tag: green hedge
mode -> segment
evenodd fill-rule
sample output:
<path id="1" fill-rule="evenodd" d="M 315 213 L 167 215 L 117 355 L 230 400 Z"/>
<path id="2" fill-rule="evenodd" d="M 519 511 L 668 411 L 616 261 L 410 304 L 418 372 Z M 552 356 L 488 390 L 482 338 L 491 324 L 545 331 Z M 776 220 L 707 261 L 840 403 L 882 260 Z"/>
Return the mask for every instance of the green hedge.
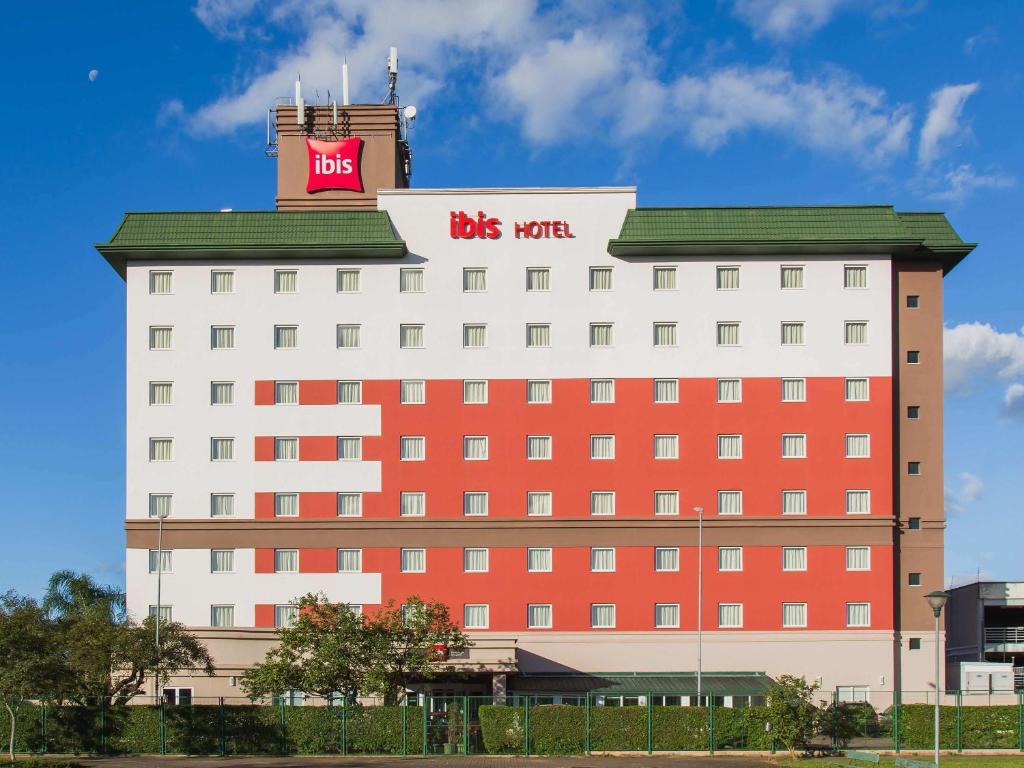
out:
<path id="1" fill-rule="evenodd" d="M 517 707 L 498 705 L 480 705 L 479 710 L 479 718 L 485 751 L 490 754 L 522 754 L 524 750 L 524 709 Z"/>
<path id="2" fill-rule="evenodd" d="M 530 750 L 532 754 L 547 755 L 567 755 L 580 754 L 585 751 L 586 727 L 586 713 L 584 707 L 568 705 L 544 705 L 530 708 Z"/>
<path id="3" fill-rule="evenodd" d="M 1016 749 L 1018 745 L 1018 707 L 1012 706 L 966 706 L 960 708 L 960 748 L 965 749 L 996 748 Z M 934 743 L 934 706 L 926 704 L 901 705 L 899 717 L 900 747 L 906 749 L 930 749 Z M 940 744 L 943 749 L 957 749 L 957 707 L 943 705 L 940 709 Z"/>

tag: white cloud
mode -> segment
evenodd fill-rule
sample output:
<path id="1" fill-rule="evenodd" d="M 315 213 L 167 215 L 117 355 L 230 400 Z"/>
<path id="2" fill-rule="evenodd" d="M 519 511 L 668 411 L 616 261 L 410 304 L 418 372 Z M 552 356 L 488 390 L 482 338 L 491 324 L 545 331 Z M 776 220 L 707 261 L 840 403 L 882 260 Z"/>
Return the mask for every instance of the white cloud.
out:
<path id="1" fill-rule="evenodd" d="M 259 0 L 197 0 L 193 10 L 195 14 L 202 24 L 218 37 L 232 39 L 243 39 L 246 33 L 245 19 L 257 6 Z"/>
<path id="2" fill-rule="evenodd" d="M 945 188 L 928 194 L 929 199 L 947 201 L 953 203 L 962 203 L 970 194 L 980 189 L 1006 189 L 1015 186 L 1016 182 L 1015 178 L 999 171 L 994 171 L 987 173 L 978 173 L 971 164 L 964 163 L 950 170 L 944 176 Z"/>
<path id="3" fill-rule="evenodd" d="M 918 164 L 923 167 L 929 167 L 941 154 L 943 141 L 961 133 L 960 119 L 967 99 L 979 89 L 981 83 L 975 82 L 961 85 L 948 85 L 932 92 L 930 99 L 930 108 L 921 131 L 918 155 Z"/>
<path id="4" fill-rule="evenodd" d="M 766 38 L 776 41 L 786 41 L 809 36 L 828 23 L 838 8 L 844 4 L 847 0 L 735 0 L 733 7 L 733 14 L 752 29 L 755 38 Z"/>
<path id="5" fill-rule="evenodd" d="M 997 378 L 1005 381 L 1024 377 L 1024 331 L 1003 333 L 986 323 L 972 322 L 944 328 L 944 381 L 946 390 L 954 393 L 967 394 L 971 383 L 977 377 Z"/>
<path id="6" fill-rule="evenodd" d="M 980 499 L 984 490 L 984 484 L 980 478 L 970 472 L 961 472 L 958 477 L 960 484 L 959 488 L 953 489 L 947 486 L 944 490 L 944 509 L 947 516 L 959 515 L 967 511 L 968 505 Z"/>
<path id="7" fill-rule="evenodd" d="M 1005 417 L 1012 420 L 1024 422 L 1024 384 L 1019 383 L 1015 383 L 1007 387 L 1004 397 L 1003 413 Z"/>

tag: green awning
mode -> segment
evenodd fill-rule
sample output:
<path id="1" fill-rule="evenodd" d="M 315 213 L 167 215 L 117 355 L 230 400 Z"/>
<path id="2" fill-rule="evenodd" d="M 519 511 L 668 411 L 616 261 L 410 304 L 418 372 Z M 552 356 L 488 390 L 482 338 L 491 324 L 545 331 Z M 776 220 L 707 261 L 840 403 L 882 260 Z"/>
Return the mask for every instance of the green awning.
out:
<path id="1" fill-rule="evenodd" d="M 508 688 L 511 693 L 524 694 L 578 694 L 636 695 L 653 694 L 676 695 L 697 695 L 696 672 L 674 672 L 670 673 L 609 673 L 516 675 L 509 678 Z M 764 695 L 775 682 L 763 672 L 709 672 L 702 675 L 702 692 L 715 696 L 741 696 Z"/>

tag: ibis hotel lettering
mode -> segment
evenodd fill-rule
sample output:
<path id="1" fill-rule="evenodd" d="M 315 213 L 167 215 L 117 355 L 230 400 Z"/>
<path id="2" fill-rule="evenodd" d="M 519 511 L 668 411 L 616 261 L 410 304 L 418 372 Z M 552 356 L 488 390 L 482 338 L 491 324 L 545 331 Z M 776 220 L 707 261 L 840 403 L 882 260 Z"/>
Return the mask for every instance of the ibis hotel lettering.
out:
<path id="1" fill-rule="evenodd" d="M 450 235 L 452 239 L 499 239 L 502 235 L 502 221 L 494 217 L 489 217 L 481 210 L 474 217 L 463 211 L 451 211 L 450 216 Z M 575 237 L 571 230 L 567 221 L 561 220 L 514 221 L 514 234 L 517 239 L 570 239 Z"/>
<path id="2" fill-rule="evenodd" d="M 314 192 L 324 190 L 349 190 L 357 192 L 364 192 L 361 171 L 361 155 L 363 140 L 360 136 L 337 141 L 324 141 L 310 138 L 306 139 L 309 165 L 306 192 Z"/>

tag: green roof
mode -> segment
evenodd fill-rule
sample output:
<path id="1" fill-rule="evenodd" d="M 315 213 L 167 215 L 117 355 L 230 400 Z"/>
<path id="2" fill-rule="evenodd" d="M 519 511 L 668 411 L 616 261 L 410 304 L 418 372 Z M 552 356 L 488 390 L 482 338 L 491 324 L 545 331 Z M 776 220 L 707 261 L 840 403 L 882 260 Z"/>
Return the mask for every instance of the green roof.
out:
<path id="1" fill-rule="evenodd" d="M 128 212 L 109 242 L 97 244 L 97 249 L 123 275 L 125 262 L 130 259 L 176 258 L 252 258 L 266 255 L 283 256 L 325 256 L 401 257 L 407 253 L 405 242 L 396 237 L 388 213 L 384 211 L 315 211 L 163 212 Z"/>
<path id="2" fill-rule="evenodd" d="M 608 251 L 614 256 L 669 256 L 679 254 L 720 254 L 805 252 L 830 253 L 885 253 L 911 258 L 941 258 L 947 272 L 974 248 L 974 244 L 963 242 L 942 213 L 902 213 L 887 205 L 869 206 L 797 206 L 775 207 L 663 208 L 638 208 L 628 211 L 619 236 L 609 242 Z"/>
<path id="3" fill-rule="evenodd" d="M 509 689 L 511 693 L 528 694 L 565 694 L 576 695 L 589 692 L 599 694 L 622 695 L 663 694 L 674 695 L 695 695 L 697 691 L 696 672 L 667 673 L 616 673 L 516 675 L 509 678 Z M 775 682 L 763 672 L 707 672 L 702 674 L 702 691 L 710 695 L 764 695 Z"/>

